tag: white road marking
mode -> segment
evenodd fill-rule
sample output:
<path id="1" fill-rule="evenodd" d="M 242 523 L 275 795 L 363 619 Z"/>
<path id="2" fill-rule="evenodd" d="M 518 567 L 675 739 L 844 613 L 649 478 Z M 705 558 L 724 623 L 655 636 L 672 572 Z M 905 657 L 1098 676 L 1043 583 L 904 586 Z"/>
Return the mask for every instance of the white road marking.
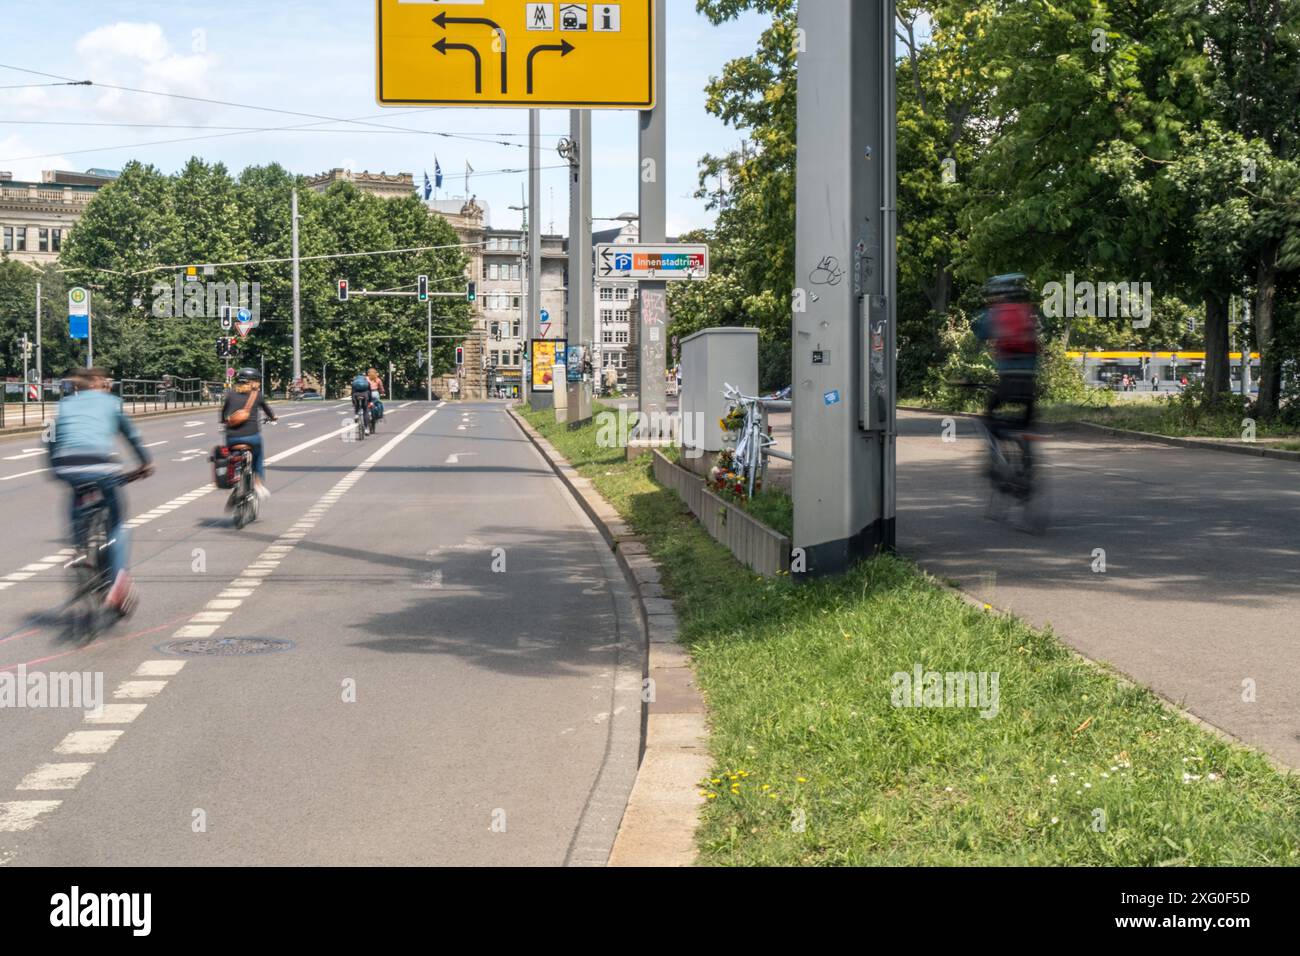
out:
<path id="1" fill-rule="evenodd" d="M 56 753 L 64 755 L 94 755 L 106 753 L 125 731 L 119 730 L 110 730 L 106 731 L 76 731 L 69 733 L 55 749 Z"/>
<path id="2" fill-rule="evenodd" d="M 306 423 L 302 422 L 296 422 L 288 424 L 288 428 L 295 429 L 305 427 Z"/>
<path id="3" fill-rule="evenodd" d="M 210 601 L 204 606 L 210 610 L 232 610 L 238 608 L 243 602 L 238 599 L 215 599 Z"/>
<path id="4" fill-rule="evenodd" d="M 162 440 L 146 444 L 142 447 L 149 448 L 154 447 L 163 444 L 168 443 L 168 440 Z"/>
<path id="5" fill-rule="evenodd" d="M 25 459 L 38 456 L 46 453 L 43 449 L 29 452 L 5 457 L 2 459 L 8 461 Z"/>
<path id="6" fill-rule="evenodd" d="M 143 677 L 173 676 L 181 671 L 186 662 L 182 660 L 153 660 L 143 662 L 136 670 L 134 676 Z"/>
<path id="7" fill-rule="evenodd" d="M 187 439 L 199 437 L 203 437 L 206 433 L 201 431 L 200 433 L 196 433 L 184 436 Z"/>
<path id="8" fill-rule="evenodd" d="M 24 832 L 32 829 L 40 816 L 52 811 L 61 805 L 61 800 L 29 800 L 0 803 L 0 832 Z"/>
<path id="9" fill-rule="evenodd" d="M 114 699 L 146 699 L 154 697 L 165 688 L 167 681 L 161 680 L 129 680 L 121 683 L 114 691 Z"/>
<path id="10" fill-rule="evenodd" d="M 103 704 L 102 713 L 97 716 L 87 714 L 85 723 L 103 725 L 126 724 L 132 723 L 146 708 L 146 704 Z"/>
<path id="11" fill-rule="evenodd" d="M 205 638 L 210 636 L 218 630 L 218 625 L 186 625 L 179 628 L 172 636 L 179 639 L 198 638 Z"/>
<path id="12" fill-rule="evenodd" d="M 462 453 L 453 453 L 449 455 L 445 463 L 446 464 L 460 464 L 460 457 L 468 457 L 477 456 L 477 453 L 460 452 Z"/>
<path id="13" fill-rule="evenodd" d="M 205 424 L 205 422 L 201 420 L 192 420 L 184 423 L 184 427 L 196 427 Z"/>
<path id="14" fill-rule="evenodd" d="M 50 563 L 34 563 L 25 566 L 20 570 L 26 572 L 37 572 L 49 569 L 54 564 Z"/>
<path id="15" fill-rule="evenodd" d="M 14 581 L 16 582 L 26 580 L 34 576 L 35 572 L 14 572 L 5 576 L 5 580 Z"/>
<path id="16" fill-rule="evenodd" d="M 73 790 L 85 775 L 94 767 L 94 763 L 58 763 L 56 764 L 44 764 L 27 775 L 17 786 L 17 790 Z"/>
<path id="17" fill-rule="evenodd" d="M 48 468 L 42 468 L 0 478 L 0 481 L 7 481 L 42 473 L 49 470 Z"/>
<path id="18" fill-rule="evenodd" d="M 232 612 L 227 610 L 205 610 L 194 614 L 190 619 L 191 623 L 196 625 L 211 624 L 220 624 L 225 622 L 229 617 Z"/>

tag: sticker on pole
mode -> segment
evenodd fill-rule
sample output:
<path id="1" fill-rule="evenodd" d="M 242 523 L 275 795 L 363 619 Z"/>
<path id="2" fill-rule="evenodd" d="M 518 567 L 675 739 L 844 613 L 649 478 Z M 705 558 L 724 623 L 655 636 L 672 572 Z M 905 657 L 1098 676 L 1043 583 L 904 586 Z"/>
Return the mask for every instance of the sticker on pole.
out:
<path id="1" fill-rule="evenodd" d="M 471 0 L 440 2 L 417 0 L 377 0 L 377 101 L 384 106 L 441 106 L 651 109 L 654 105 L 654 31 L 653 0 L 623 0 L 617 3 L 523 2 L 519 0 Z"/>
<path id="2" fill-rule="evenodd" d="M 841 399 L 840 392 L 837 390 L 832 390 L 824 393 L 824 405 L 831 406 L 840 403 Z"/>

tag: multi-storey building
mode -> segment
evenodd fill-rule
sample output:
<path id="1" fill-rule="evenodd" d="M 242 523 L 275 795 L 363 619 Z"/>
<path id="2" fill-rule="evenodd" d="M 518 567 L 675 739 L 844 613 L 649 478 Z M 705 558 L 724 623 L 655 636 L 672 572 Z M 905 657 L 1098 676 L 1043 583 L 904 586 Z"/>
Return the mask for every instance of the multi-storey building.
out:
<path id="1" fill-rule="evenodd" d="M 483 322 L 487 331 L 486 356 L 490 390 L 507 396 L 519 396 L 523 381 L 523 362 L 526 345 L 527 254 L 525 230 L 489 229 L 484 232 L 483 273 L 479 302 Z M 541 235 L 540 308 L 549 322 L 543 326 L 540 315 L 536 334 L 542 338 L 565 339 L 567 326 L 568 254 L 565 238 L 558 235 Z"/>
<path id="2" fill-rule="evenodd" d="M 90 201 L 100 188 L 117 177 L 118 173 L 104 170 L 91 170 L 84 173 L 60 171 L 44 171 L 40 183 L 15 181 L 9 172 L 0 172 L 0 248 L 14 258 L 37 264 L 51 263 L 57 260 L 60 251 Z"/>
<path id="3" fill-rule="evenodd" d="M 596 288 L 595 302 L 596 318 L 596 341 L 594 345 L 593 367 L 600 370 L 602 386 L 615 384 L 622 389 L 629 384 L 629 372 L 635 368 L 634 333 L 629 312 L 636 294 L 637 284 L 634 280 L 598 280 Z M 639 241 L 638 224 L 633 220 L 621 227 L 593 233 L 593 245 L 608 244 L 633 244 Z"/>

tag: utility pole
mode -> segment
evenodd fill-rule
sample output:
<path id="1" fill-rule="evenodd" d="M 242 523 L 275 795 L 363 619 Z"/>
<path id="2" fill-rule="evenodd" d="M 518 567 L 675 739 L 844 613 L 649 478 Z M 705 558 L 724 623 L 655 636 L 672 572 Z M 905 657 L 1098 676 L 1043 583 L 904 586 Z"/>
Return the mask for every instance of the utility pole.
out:
<path id="1" fill-rule="evenodd" d="M 805 40 L 799 55 L 796 271 L 793 310 L 792 381 L 795 462 L 794 479 L 794 548 L 791 573 L 817 575 L 842 573 L 857 560 L 895 545 L 895 187 L 894 0 L 868 4 L 852 0 L 821 0 L 799 5 L 800 34 Z"/>
<path id="2" fill-rule="evenodd" d="M 655 93 L 655 108 L 639 113 L 639 242 L 644 243 L 662 243 L 666 241 L 666 155 L 667 149 L 666 2 L 654 3 L 653 33 L 655 54 L 653 77 Z M 665 411 L 667 402 L 665 378 L 668 318 L 666 298 L 666 282 L 659 280 L 642 280 L 638 290 L 639 353 L 638 360 L 639 372 L 637 433 L 642 437 L 654 438 L 643 430 Z"/>
<path id="3" fill-rule="evenodd" d="M 428 401 L 432 402 L 432 297 L 427 302 L 427 341 L 425 358 L 426 362 L 426 373 L 427 393 L 426 397 Z"/>
<path id="4" fill-rule="evenodd" d="M 530 374 L 526 384 L 531 387 L 531 377 L 538 357 L 531 355 L 531 341 L 536 337 L 541 306 L 540 298 L 542 283 L 541 264 L 540 201 L 540 109 L 529 109 L 529 155 L 527 252 L 528 256 L 525 335 L 530 349 Z M 553 407 L 554 393 L 539 392 L 534 394 L 529 386 L 528 396 L 531 407 Z"/>
<path id="5" fill-rule="evenodd" d="M 28 387 L 30 383 L 28 374 L 29 364 L 29 358 L 31 350 L 31 344 L 26 333 L 23 333 L 20 340 L 20 345 L 22 358 L 23 376 L 23 385 L 22 392 L 24 405 L 28 404 Z"/>
<path id="6" fill-rule="evenodd" d="M 293 348 L 293 375 L 295 386 L 302 377 L 301 353 L 300 275 L 298 195 L 295 187 L 292 193 L 292 222 L 291 226 L 292 282 Z"/>
<path id="7" fill-rule="evenodd" d="M 36 287 L 36 310 L 35 317 L 36 339 L 36 368 L 39 394 L 42 401 L 44 400 L 43 369 L 42 326 L 41 297 L 41 283 L 37 280 Z"/>
<path id="8" fill-rule="evenodd" d="M 93 368 L 93 296 L 88 291 L 87 296 L 87 340 L 88 344 L 87 355 L 87 368 Z"/>
<path id="9" fill-rule="evenodd" d="M 569 317 L 568 330 L 570 347 L 580 345 L 583 362 L 592 360 L 594 341 L 594 310 L 591 218 L 592 172 L 591 161 L 592 123 L 590 110 L 573 110 L 570 114 L 570 136 L 574 153 L 571 160 L 570 179 L 569 269 Z M 572 425 L 591 418 L 593 384 L 589 379 L 567 385 L 567 421 Z M 598 373 L 593 364 L 593 375 Z"/>

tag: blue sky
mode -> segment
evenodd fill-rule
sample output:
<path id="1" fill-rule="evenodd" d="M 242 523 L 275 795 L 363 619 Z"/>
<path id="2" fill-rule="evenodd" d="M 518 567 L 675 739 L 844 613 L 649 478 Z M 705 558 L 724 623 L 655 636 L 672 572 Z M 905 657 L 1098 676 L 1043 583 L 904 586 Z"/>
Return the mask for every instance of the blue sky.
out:
<path id="1" fill-rule="evenodd" d="M 526 111 L 453 109 L 421 111 L 379 108 L 374 102 L 374 7 L 371 0 L 225 0 L 220 4 L 122 0 L 48 0 L 25 15 L 6 17 L 0 63 L 81 79 L 335 117 L 366 117 L 389 125 L 478 136 L 507 133 L 511 142 L 526 143 Z M 32 120 L 274 127 L 311 122 L 297 117 L 82 87 L 0 89 L 0 170 L 12 171 L 16 179 L 37 179 L 42 169 L 118 168 L 133 157 L 173 172 L 192 155 L 226 163 L 232 170 L 275 161 L 298 173 L 311 174 L 337 167 L 433 175 L 435 152 L 445 174 L 443 197 L 463 194 L 465 160 L 482 173 L 471 178 L 470 190 L 490 205 L 493 226 L 516 227 L 523 175 L 486 172 L 527 166 L 526 149 L 419 134 L 397 134 L 334 125 L 343 132 L 262 132 L 155 145 L 139 144 L 213 134 L 201 129 L 36 126 Z M 743 136 L 705 113 L 704 84 L 729 59 L 752 52 L 764 21 L 755 15 L 715 28 L 695 12 L 694 0 L 668 0 L 669 229 L 673 234 L 711 222 L 712 216 L 694 194 L 699 156 L 732 148 Z M 606 218 L 636 209 L 636 113 L 628 111 L 597 112 L 593 120 L 595 147 L 593 215 Z M 542 226 L 567 233 L 568 191 L 562 170 L 543 172 Z M 568 129 L 567 111 L 542 111 L 543 166 L 560 163 L 553 146 Z M 0 68 L 0 86 L 51 81 Z"/>

